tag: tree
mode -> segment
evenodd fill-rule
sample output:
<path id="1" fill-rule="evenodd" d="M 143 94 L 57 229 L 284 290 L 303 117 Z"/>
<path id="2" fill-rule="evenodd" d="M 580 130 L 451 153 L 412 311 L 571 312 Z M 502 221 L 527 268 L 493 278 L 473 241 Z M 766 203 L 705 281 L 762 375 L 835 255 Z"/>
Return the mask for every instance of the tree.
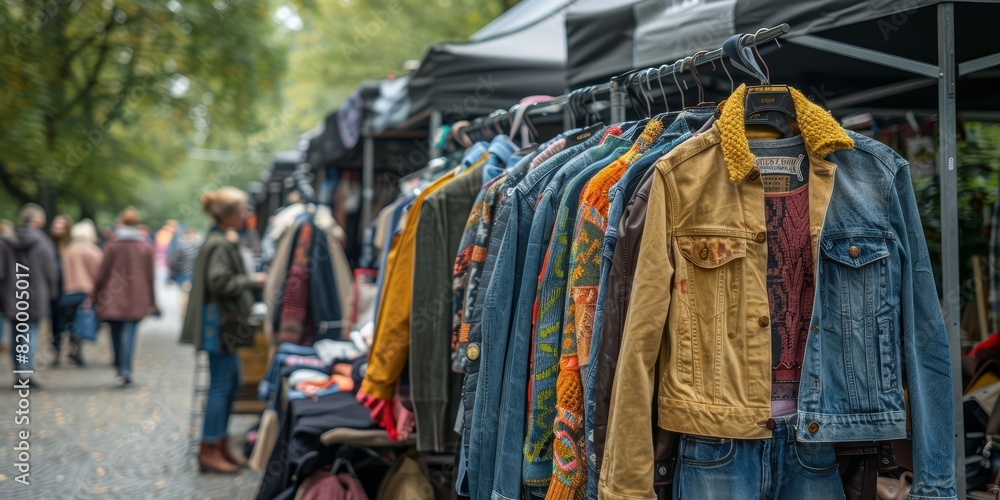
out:
<path id="1" fill-rule="evenodd" d="M 220 128 L 236 134 L 250 133 L 263 127 L 265 112 L 279 102 L 278 81 L 283 72 L 286 46 L 273 36 L 277 28 L 270 5 L 237 0 L 206 2 L 131 0 L 84 1 L 80 0 L 25 0 L 0 3 L 0 139 L 0 189 L 19 202 L 38 201 L 48 210 L 55 213 L 59 202 L 73 202 L 82 214 L 91 216 L 99 209 L 129 202 L 136 180 L 158 176 L 183 159 L 184 152 L 192 145 L 225 146 L 224 140 L 211 132 Z"/>

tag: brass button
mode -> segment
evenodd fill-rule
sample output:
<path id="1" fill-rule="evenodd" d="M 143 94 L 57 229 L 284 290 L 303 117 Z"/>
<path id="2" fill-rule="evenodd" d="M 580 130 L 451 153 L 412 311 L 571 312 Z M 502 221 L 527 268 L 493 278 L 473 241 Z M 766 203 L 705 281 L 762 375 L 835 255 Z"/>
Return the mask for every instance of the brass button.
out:
<path id="1" fill-rule="evenodd" d="M 467 347 L 466 351 L 466 355 L 468 360 L 473 361 L 477 360 L 480 354 L 480 349 L 477 343 L 470 343 Z"/>
<path id="2" fill-rule="evenodd" d="M 809 432 L 814 434 L 818 432 L 820 425 L 818 422 L 814 421 L 810 423 L 809 423 L 807 428 Z"/>
<path id="3" fill-rule="evenodd" d="M 766 232 L 760 232 L 756 234 L 754 240 L 758 243 L 764 243 L 766 240 Z"/>
<path id="4" fill-rule="evenodd" d="M 733 332 L 729 332 L 727 335 L 729 339 L 734 339 L 736 338 L 736 334 Z"/>
<path id="5" fill-rule="evenodd" d="M 819 332 L 820 330 L 820 329 L 817 325 L 813 325 L 811 328 L 812 331 L 815 332 Z"/>
<path id="6" fill-rule="evenodd" d="M 700 254 L 701 259 L 707 259 L 709 254 L 709 250 L 708 250 L 707 246 L 701 249 Z"/>
<path id="7" fill-rule="evenodd" d="M 752 182 L 757 181 L 761 175 L 760 170 L 758 167 L 753 167 L 748 174 L 747 178 Z"/>
<path id="8" fill-rule="evenodd" d="M 767 327 L 769 324 L 769 317 L 765 316 L 760 316 L 758 320 L 758 325 L 761 327 Z"/>
<path id="9" fill-rule="evenodd" d="M 856 246 L 851 246 L 849 249 L 849 254 L 851 258 L 857 258 L 859 255 L 860 251 L 858 247 Z"/>

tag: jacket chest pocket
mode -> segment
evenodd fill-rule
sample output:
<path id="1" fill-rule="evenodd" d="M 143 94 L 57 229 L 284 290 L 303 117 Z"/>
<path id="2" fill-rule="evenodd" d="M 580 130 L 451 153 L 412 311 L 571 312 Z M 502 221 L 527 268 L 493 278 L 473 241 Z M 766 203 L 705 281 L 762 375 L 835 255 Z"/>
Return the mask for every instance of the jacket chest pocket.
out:
<path id="1" fill-rule="evenodd" d="M 679 306 L 676 333 L 676 371 L 681 382 L 692 384 L 703 369 L 701 349 L 717 345 L 716 336 L 728 334 L 730 339 L 741 338 L 744 329 L 738 318 L 747 248 L 746 238 L 724 235 L 699 234 L 674 237 L 676 270 L 673 288 L 674 302 Z"/>
<path id="2" fill-rule="evenodd" d="M 844 366 L 843 382 L 847 387 L 851 404 L 854 410 L 868 410 L 865 406 L 875 388 L 870 386 L 877 382 L 882 392 L 892 392 L 898 389 L 898 349 L 899 337 L 887 298 L 888 286 L 889 244 L 885 237 L 845 237 L 825 240 L 821 243 L 822 264 L 821 279 L 817 293 L 821 293 L 821 303 L 825 311 L 823 347 L 824 356 L 834 356 L 842 353 Z M 869 373 L 876 368 L 880 373 Z M 829 364 L 833 357 L 826 360 Z"/>

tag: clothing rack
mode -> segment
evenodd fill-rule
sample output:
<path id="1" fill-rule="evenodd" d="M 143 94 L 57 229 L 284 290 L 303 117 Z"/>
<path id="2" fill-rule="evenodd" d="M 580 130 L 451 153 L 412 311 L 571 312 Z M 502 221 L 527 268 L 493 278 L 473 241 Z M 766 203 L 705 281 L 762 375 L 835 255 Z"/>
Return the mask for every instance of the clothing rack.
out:
<path id="1" fill-rule="evenodd" d="M 563 128 L 569 130 L 573 118 L 578 111 L 590 112 L 586 107 L 586 101 L 597 102 L 597 94 L 609 93 L 611 115 L 610 122 L 619 123 L 626 121 L 627 90 L 630 86 L 641 84 L 643 77 L 649 80 L 655 78 L 659 80 L 663 78 L 681 74 L 701 65 L 713 63 L 726 55 L 721 47 L 713 50 L 700 52 L 671 64 L 630 71 L 611 78 L 608 83 L 576 89 L 547 101 L 527 103 L 523 113 L 525 117 L 524 123 L 536 137 L 538 132 L 528 117 L 548 116 L 562 112 L 563 116 Z M 500 109 L 486 117 L 478 118 L 460 130 L 471 137 L 482 138 L 485 133 L 500 130 L 512 136 L 513 117 L 521 104 L 516 104 L 509 110 Z M 783 23 L 774 27 L 758 30 L 754 36 L 748 36 L 740 42 L 741 47 L 750 47 L 772 41 L 790 32 L 789 24 Z"/>

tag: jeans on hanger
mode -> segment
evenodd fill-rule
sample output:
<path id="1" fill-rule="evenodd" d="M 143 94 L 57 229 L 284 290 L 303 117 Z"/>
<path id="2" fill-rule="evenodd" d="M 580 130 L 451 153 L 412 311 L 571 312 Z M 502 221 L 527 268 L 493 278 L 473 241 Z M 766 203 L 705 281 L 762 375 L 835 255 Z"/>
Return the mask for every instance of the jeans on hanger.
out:
<path id="1" fill-rule="evenodd" d="M 232 412 L 232 406 L 236 393 L 241 385 L 241 371 L 240 358 L 238 352 L 228 353 L 214 353 L 208 352 L 210 383 L 205 410 L 202 435 L 202 440 L 213 444 L 226 437 L 229 420 Z"/>
<path id="2" fill-rule="evenodd" d="M 770 420 L 775 424 L 771 439 L 746 440 L 683 435 L 679 440 L 678 463 L 675 473 L 673 495 L 674 499 L 696 498 L 705 500 L 747 498 L 798 500 L 808 498 L 825 499 L 844 498 L 844 491 L 833 443 L 809 443 L 797 441 L 795 435 L 796 416 L 787 416 Z"/>
<path id="3" fill-rule="evenodd" d="M 137 321 L 116 321 L 108 321 L 110 328 L 116 370 L 118 375 L 124 377 L 131 376 L 136 340 Z"/>

